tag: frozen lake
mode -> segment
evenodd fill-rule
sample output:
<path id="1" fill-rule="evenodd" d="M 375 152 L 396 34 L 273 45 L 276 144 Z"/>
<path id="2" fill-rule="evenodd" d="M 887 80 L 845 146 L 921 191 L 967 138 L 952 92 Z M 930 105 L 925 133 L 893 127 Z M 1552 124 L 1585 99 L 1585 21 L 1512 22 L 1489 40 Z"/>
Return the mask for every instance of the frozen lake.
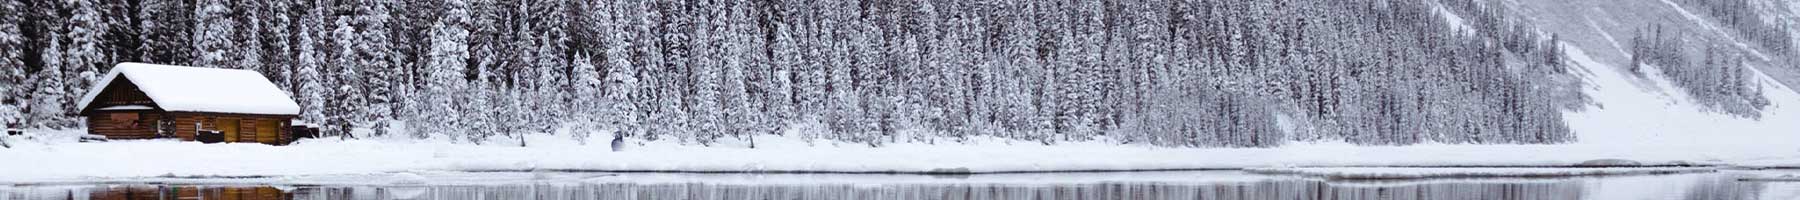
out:
<path id="1" fill-rule="evenodd" d="M 294 177 L 113 179 L 43 183 L 0 185 L 0 199 L 194 199 L 391 199 L 1800 199 L 1800 182 L 1759 180 L 1755 178 L 1800 173 L 1796 171 L 1764 170 L 1725 170 L 1714 172 L 1655 175 L 1589 176 L 1542 178 L 1460 178 L 1349 180 L 1287 175 L 1266 175 L 1227 170 L 1221 171 L 1001 174 L 947 176 L 913 175 L 821 174 L 729 174 L 510 172 L 480 173 L 452 172 L 424 172 Z"/>

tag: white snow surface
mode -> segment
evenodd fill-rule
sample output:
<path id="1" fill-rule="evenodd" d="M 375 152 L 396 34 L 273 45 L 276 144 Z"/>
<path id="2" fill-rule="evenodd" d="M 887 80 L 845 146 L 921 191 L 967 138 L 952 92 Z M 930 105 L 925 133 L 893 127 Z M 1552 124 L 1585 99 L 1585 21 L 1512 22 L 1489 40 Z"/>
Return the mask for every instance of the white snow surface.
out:
<path id="1" fill-rule="evenodd" d="M 1496 167 L 1454 168 L 1428 167 L 1327 167 L 1325 168 L 1251 168 L 1243 170 L 1251 173 L 1272 174 L 1289 174 L 1336 179 L 1407 179 L 1430 178 L 1464 178 L 1487 177 L 1549 177 L 1615 175 L 1634 175 L 1713 172 L 1718 169 L 1710 167 L 1625 167 L 1603 168 L 1553 168 L 1519 167 L 1504 168 Z"/>
<path id="2" fill-rule="evenodd" d="M 1465 35 L 1471 35 L 1475 34 L 1475 30 L 1467 23 L 1465 19 L 1451 11 L 1442 4 L 1433 4 L 1432 10 L 1440 15 L 1445 21 L 1448 24 L 1454 29 Z"/>
<path id="3" fill-rule="evenodd" d="M 113 81 L 124 78 L 137 86 L 162 109 L 166 111 L 207 112 L 249 114 L 292 115 L 298 114 L 300 108 L 294 100 L 265 77 L 258 72 L 247 70 L 204 68 L 127 62 L 118 64 L 85 94 L 78 104 L 79 108 L 86 108 L 109 84 L 119 84 Z"/>
<path id="4" fill-rule="evenodd" d="M 154 107 L 142 105 L 121 105 L 117 106 L 112 106 L 101 108 L 95 110 L 153 110 Z"/>
<path id="5" fill-rule="evenodd" d="M 1565 112 L 1565 119 L 1578 138 L 1577 145 L 1640 146 L 1646 148 L 1704 151 L 1722 148 L 1763 148 L 1761 152 L 1745 150 L 1744 154 L 1774 157 L 1793 157 L 1800 154 L 1800 122 L 1800 95 L 1757 70 L 1751 70 L 1771 105 L 1764 109 L 1761 118 L 1745 118 L 1719 113 L 1692 101 L 1692 97 L 1660 75 L 1659 68 L 1648 66 L 1645 78 L 1637 78 L 1627 70 L 1599 62 L 1579 48 L 1567 48 L 1569 58 L 1584 69 L 1585 92 L 1595 102 L 1582 111 Z M 1621 151 L 1637 151 L 1646 149 L 1621 149 Z"/>
<path id="6" fill-rule="evenodd" d="M 1227 169 L 1284 167 L 1437 166 L 1567 166 L 1598 158 L 1626 159 L 1651 164 L 1725 164 L 1758 159 L 1762 148 L 1713 148 L 1699 149 L 1596 145 L 1428 145 L 1371 147 L 1340 144 L 1295 144 L 1279 148 L 1229 149 L 1166 148 L 1096 142 L 1049 145 L 986 138 L 962 144 L 898 144 L 874 149 L 858 144 L 812 143 L 789 137 L 758 137 L 758 148 L 728 147 L 698 147 L 662 142 L 638 142 L 626 152 L 612 152 L 607 145 L 580 145 L 561 137 L 527 138 L 530 147 L 458 144 L 432 141 L 367 140 L 306 140 L 290 146 L 271 146 L 259 144 L 206 144 L 165 140 L 130 140 L 99 143 L 78 143 L 68 139 L 20 139 L 9 149 L 0 149 L 0 160 L 29 161 L 29 165 L 0 165 L 0 183 L 77 182 L 152 177 L 289 177 L 358 174 L 500 171 L 528 172 L 537 170 L 768 172 L 928 172 L 965 167 L 970 172 L 1034 172 L 1100 170 L 1182 169 Z M 390 178 L 413 184 L 417 180 L 401 174 Z"/>

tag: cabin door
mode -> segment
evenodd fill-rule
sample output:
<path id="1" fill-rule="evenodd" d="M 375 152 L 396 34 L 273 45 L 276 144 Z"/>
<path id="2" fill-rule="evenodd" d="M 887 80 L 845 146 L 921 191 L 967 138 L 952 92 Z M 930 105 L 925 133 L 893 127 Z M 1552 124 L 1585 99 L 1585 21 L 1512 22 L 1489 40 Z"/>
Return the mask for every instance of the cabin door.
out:
<path id="1" fill-rule="evenodd" d="M 239 142 L 240 138 L 240 120 L 235 118 L 218 118 L 215 121 L 215 125 L 224 136 L 224 142 Z"/>
<path id="2" fill-rule="evenodd" d="M 255 141 L 259 143 L 269 144 L 273 145 L 278 143 L 279 135 L 277 121 L 271 120 L 255 120 Z"/>

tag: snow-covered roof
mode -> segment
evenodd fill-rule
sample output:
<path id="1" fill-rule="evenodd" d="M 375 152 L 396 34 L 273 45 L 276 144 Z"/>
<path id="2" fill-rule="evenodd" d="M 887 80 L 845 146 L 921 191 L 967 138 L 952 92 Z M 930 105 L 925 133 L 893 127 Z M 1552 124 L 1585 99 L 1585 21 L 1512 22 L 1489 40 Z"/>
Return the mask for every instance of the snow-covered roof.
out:
<path id="1" fill-rule="evenodd" d="M 120 63 L 91 88 L 79 102 L 80 108 L 87 109 L 89 104 L 115 80 L 122 77 L 134 84 L 154 102 L 165 111 L 178 112 L 201 112 L 280 115 L 297 115 L 300 107 L 294 100 L 265 77 L 258 72 L 247 70 L 204 68 L 140 63 Z"/>
<path id="2" fill-rule="evenodd" d="M 113 106 L 102 108 L 95 109 L 98 110 L 153 110 L 154 108 L 150 106 L 140 105 L 120 105 L 118 106 Z"/>

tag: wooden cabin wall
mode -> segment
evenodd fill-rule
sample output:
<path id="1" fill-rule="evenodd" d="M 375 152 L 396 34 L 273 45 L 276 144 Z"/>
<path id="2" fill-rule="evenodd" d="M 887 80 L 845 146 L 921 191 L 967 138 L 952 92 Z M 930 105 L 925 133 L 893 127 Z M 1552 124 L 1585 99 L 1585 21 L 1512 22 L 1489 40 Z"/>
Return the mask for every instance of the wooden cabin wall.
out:
<path id="1" fill-rule="evenodd" d="M 252 115 L 204 113 L 173 113 L 176 136 L 185 141 L 195 141 L 196 128 L 210 130 L 219 130 L 221 126 L 217 122 L 221 119 L 238 119 L 237 137 L 227 137 L 236 139 L 228 142 L 250 142 L 270 144 L 285 144 L 291 141 L 286 140 L 290 134 L 288 128 L 292 116 Z M 273 135 L 256 135 L 257 121 L 271 122 L 274 126 Z M 198 121 L 200 127 L 195 126 Z"/>
<path id="2" fill-rule="evenodd" d="M 283 115 L 263 115 L 185 112 L 166 112 L 154 110 L 130 111 L 109 111 L 95 109 L 124 105 L 139 105 L 155 107 L 155 102 L 127 79 L 121 76 L 106 87 L 87 108 L 83 108 L 89 127 L 89 134 L 103 135 L 112 139 L 148 139 L 157 137 L 158 124 L 167 122 L 173 128 L 163 128 L 172 131 L 173 136 L 184 141 L 194 141 L 196 132 L 201 129 L 210 130 L 219 130 L 221 126 L 219 122 L 237 120 L 236 125 L 235 135 L 227 136 L 231 141 L 225 142 L 250 142 L 281 145 L 290 142 L 286 140 L 291 134 L 288 128 L 290 121 L 295 116 Z M 259 127 L 275 134 L 256 134 Z M 127 114 L 135 114 L 135 117 L 119 117 Z"/>
<path id="3" fill-rule="evenodd" d="M 153 111 L 98 111 L 90 113 L 87 117 L 87 123 L 89 127 L 89 134 L 100 135 L 105 136 L 110 139 L 147 139 L 156 137 L 156 124 L 161 117 L 161 113 Z M 122 115 L 130 117 L 114 117 Z"/>

